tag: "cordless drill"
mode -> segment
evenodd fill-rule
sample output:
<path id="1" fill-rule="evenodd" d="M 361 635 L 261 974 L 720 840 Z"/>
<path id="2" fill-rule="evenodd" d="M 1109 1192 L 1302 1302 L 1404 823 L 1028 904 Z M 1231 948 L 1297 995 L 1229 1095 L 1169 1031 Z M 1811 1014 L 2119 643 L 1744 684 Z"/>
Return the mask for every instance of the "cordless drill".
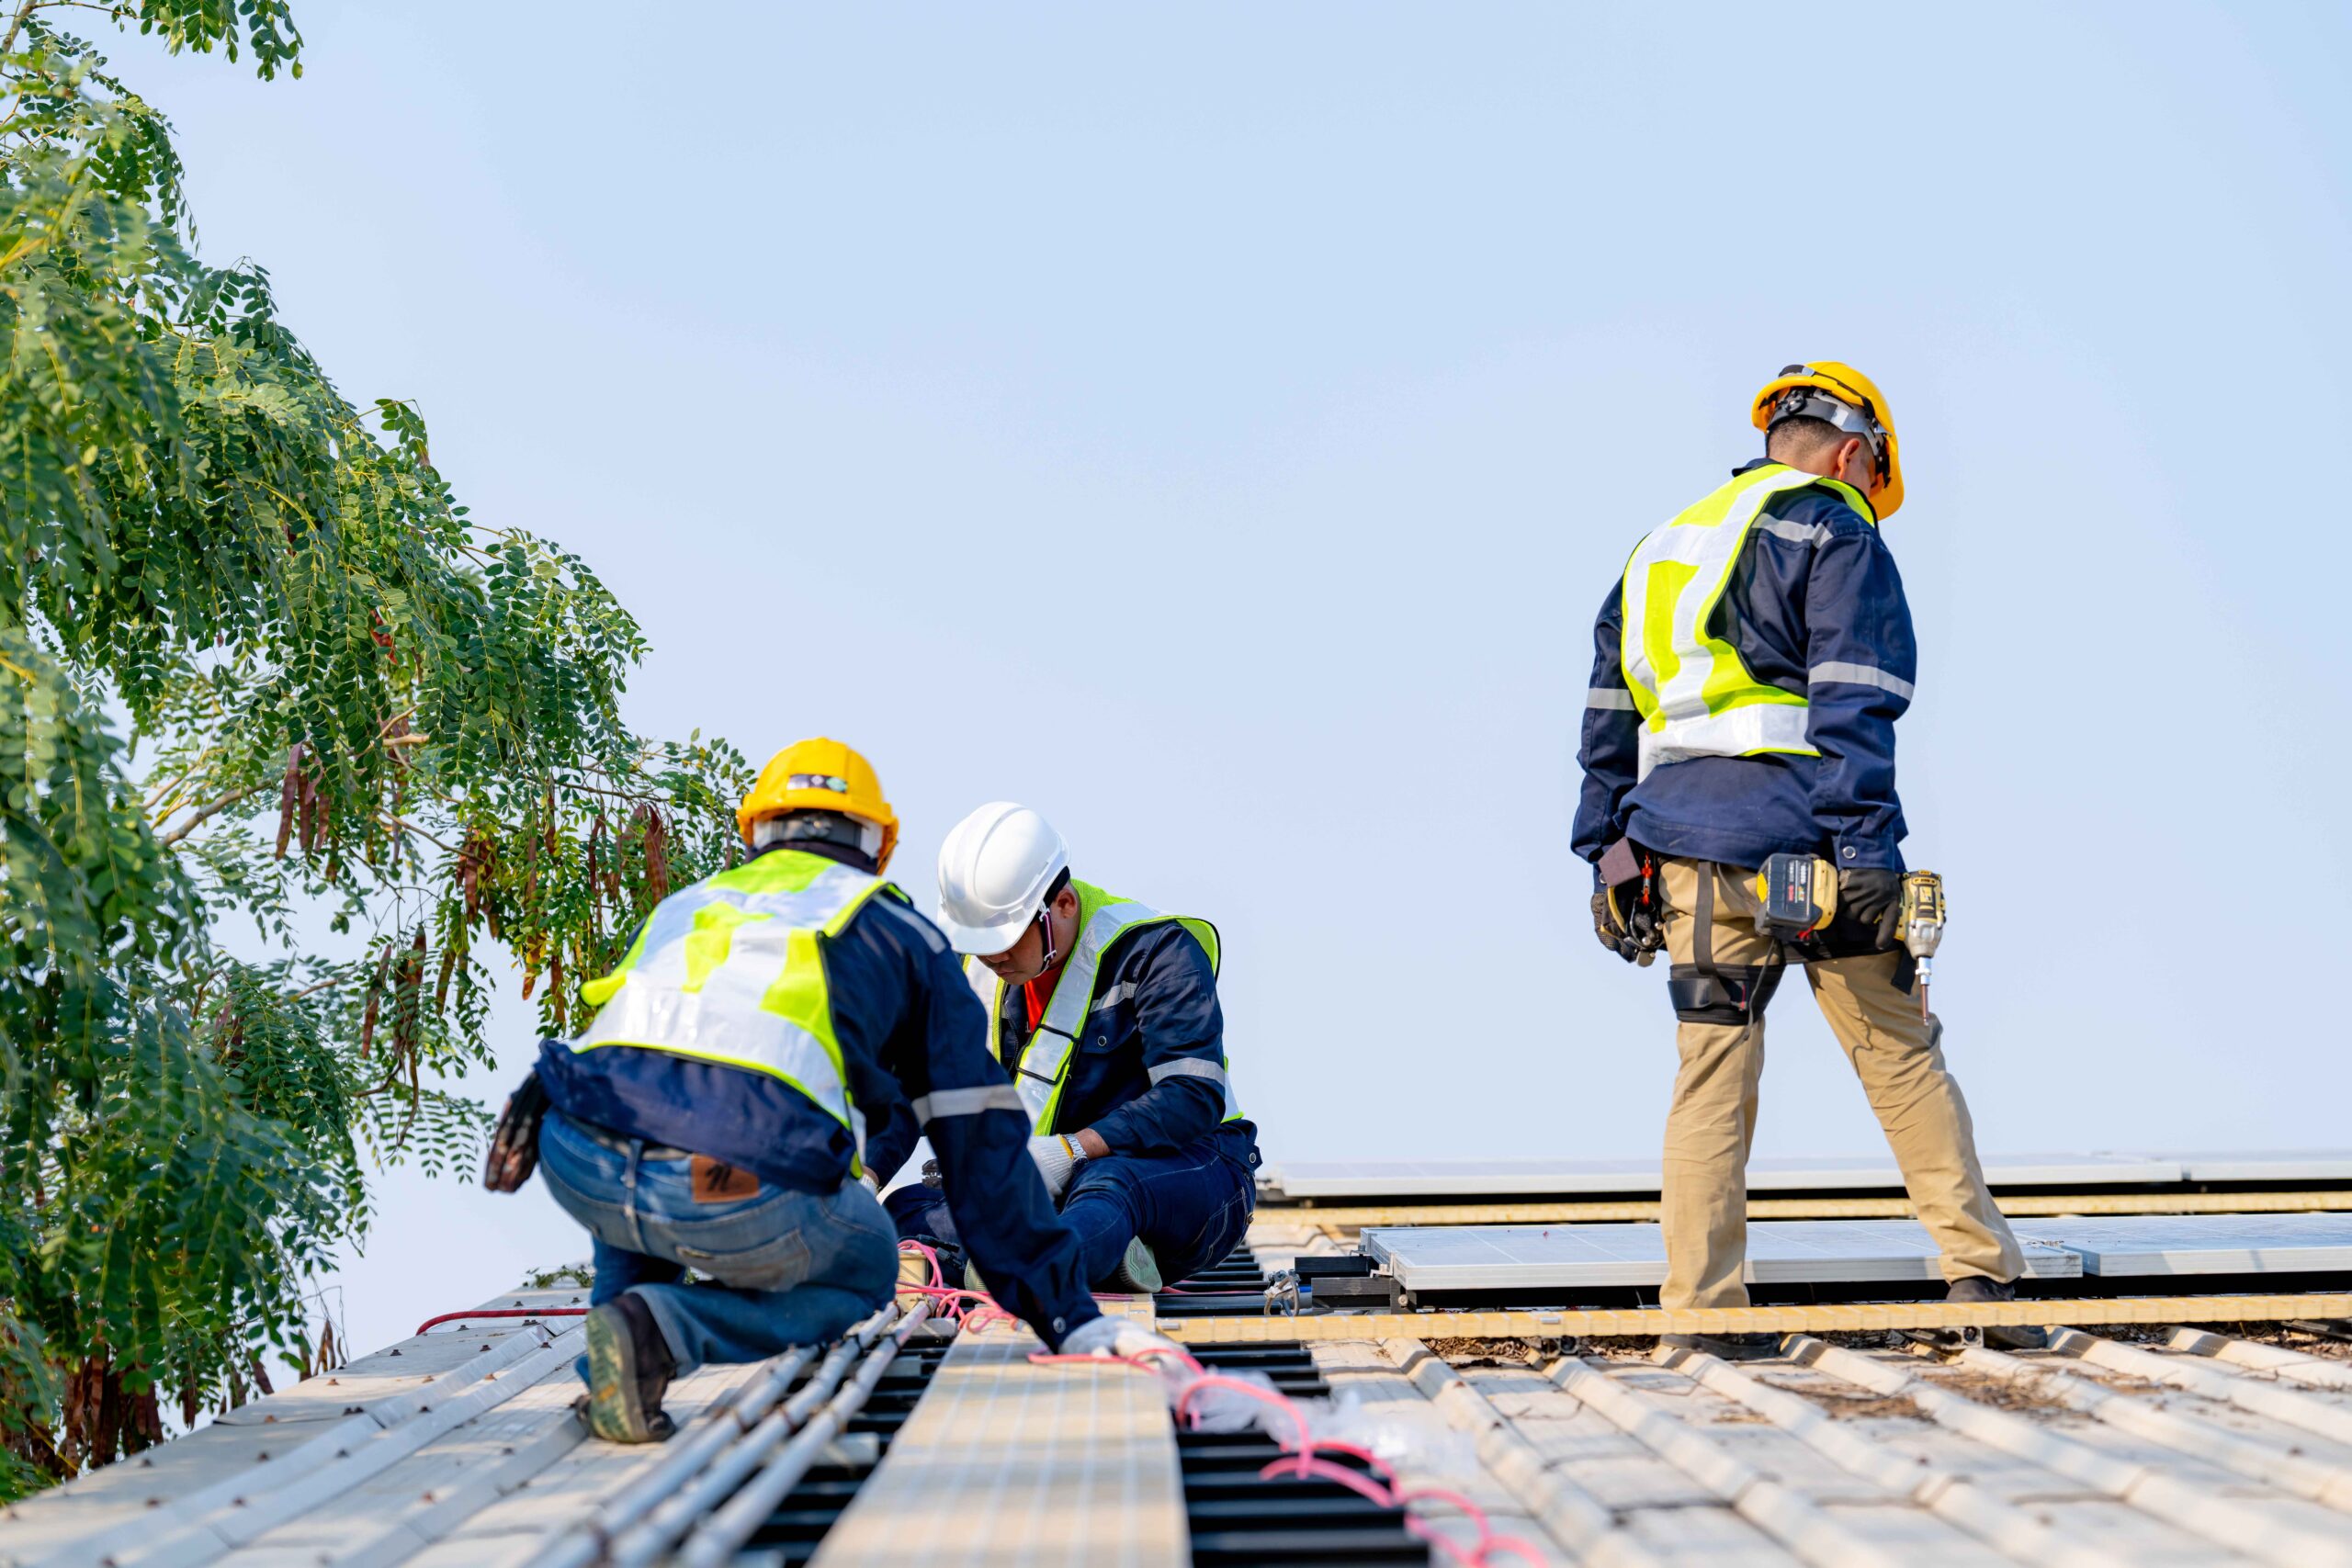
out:
<path id="1" fill-rule="evenodd" d="M 1928 1021 L 1932 962 L 1947 921 L 1947 903 L 1940 874 L 1928 871 L 1910 871 L 1903 878 L 1897 924 L 1902 942 L 1916 963 L 1922 1021 Z"/>

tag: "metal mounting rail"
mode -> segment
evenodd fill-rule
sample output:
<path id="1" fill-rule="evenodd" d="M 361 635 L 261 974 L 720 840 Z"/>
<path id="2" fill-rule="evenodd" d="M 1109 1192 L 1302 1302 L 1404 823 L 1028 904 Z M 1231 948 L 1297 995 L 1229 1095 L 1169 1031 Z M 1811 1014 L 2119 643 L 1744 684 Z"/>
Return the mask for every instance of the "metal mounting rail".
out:
<path id="1" fill-rule="evenodd" d="M 530 1568 L 583 1568 L 592 1562 L 644 1563 L 659 1556 L 791 1435 L 831 1395 L 855 1358 L 863 1354 L 896 1322 L 901 1328 L 894 1346 L 929 1312 L 920 1305 L 902 1321 L 893 1303 L 850 1329 L 789 1401 L 784 1396 L 816 1357 L 813 1348 L 797 1347 L 775 1358 L 732 1400 L 723 1403 L 678 1439 L 660 1462 L 532 1559 Z"/>
<path id="2" fill-rule="evenodd" d="M 844 1431 L 931 1309 L 928 1301 L 916 1303 L 887 1336 L 878 1333 L 854 1374 L 843 1379 L 847 1362 L 836 1370 L 831 1357 L 792 1404 L 805 1407 L 797 1429 L 786 1439 L 786 1429 L 778 1421 L 793 1408 L 779 1413 L 747 1438 L 742 1449 L 763 1444 L 752 1460 L 759 1467 L 722 1507 L 684 1520 L 693 1530 L 676 1559 L 685 1568 L 716 1568 L 729 1561 L 798 1483 L 829 1442 Z"/>
<path id="3" fill-rule="evenodd" d="M 1904 1329 L 1981 1329 L 1999 1326 L 2231 1323 L 2352 1317 L 2352 1293 L 2126 1297 L 2098 1299 L 2024 1299 L 2008 1303 L 1894 1302 L 1705 1309 L 1587 1309 L 1382 1313 L 1160 1318 L 1158 1331 L 1180 1341 L 1199 1343 L 1379 1339 L 1395 1337 L 1563 1337 L 1598 1338 L 1643 1337 L 1667 1333 L 1861 1333 Z"/>
<path id="4" fill-rule="evenodd" d="M 1657 1222 L 1663 1206 L 1657 1200 L 1444 1203 L 1261 1205 L 1254 1220 L 1258 1227 L 1306 1226 L 1338 1231 L 1395 1226 Z M 2009 1217 L 2100 1216 L 2143 1214 L 2251 1213 L 2352 1211 L 2352 1190 L 2243 1192 L 2033 1194 L 1998 1195 L 1998 1208 Z M 1913 1218 L 1914 1211 L 1906 1197 L 1750 1198 L 1746 1208 L 1748 1219 Z"/>

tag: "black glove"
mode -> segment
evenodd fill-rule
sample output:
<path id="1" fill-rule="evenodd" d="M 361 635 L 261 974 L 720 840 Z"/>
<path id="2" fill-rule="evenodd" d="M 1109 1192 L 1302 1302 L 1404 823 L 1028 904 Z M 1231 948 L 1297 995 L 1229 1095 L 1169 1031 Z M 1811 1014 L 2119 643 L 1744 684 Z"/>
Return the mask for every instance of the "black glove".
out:
<path id="1" fill-rule="evenodd" d="M 509 1193 L 520 1190 L 537 1168 L 540 1125 L 550 1101 L 535 1071 L 508 1100 L 496 1124 L 483 1171 L 482 1182 L 486 1190 Z"/>
<path id="2" fill-rule="evenodd" d="M 1620 919 L 1611 888 L 1603 883 L 1600 873 L 1596 869 L 1595 890 L 1590 900 L 1596 934 L 1602 945 L 1630 964 L 1644 963 L 1665 944 L 1656 912 L 1642 907 L 1634 896 L 1633 884 L 1625 885 L 1623 896 L 1628 907 L 1625 919 Z"/>
<path id="3" fill-rule="evenodd" d="M 1602 884 L 1600 874 L 1596 866 L 1594 891 L 1591 896 L 1591 910 L 1597 937 L 1603 946 L 1630 964 L 1635 961 L 1638 950 L 1630 932 L 1617 919 L 1607 886 Z"/>
<path id="4" fill-rule="evenodd" d="M 1881 952 L 1892 947 L 1895 942 L 1899 921 L 1903 873 L 1884 868 L 1846 868 L 1838 873 L 1838 919 L 1852 928 L 1875 931 Z"/>

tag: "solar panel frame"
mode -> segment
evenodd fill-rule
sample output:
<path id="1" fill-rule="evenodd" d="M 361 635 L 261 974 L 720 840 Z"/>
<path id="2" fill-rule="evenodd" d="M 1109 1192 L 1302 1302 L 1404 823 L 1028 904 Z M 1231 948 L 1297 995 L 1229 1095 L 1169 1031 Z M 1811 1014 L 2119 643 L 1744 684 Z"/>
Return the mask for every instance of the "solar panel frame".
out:
<path id="1" fill-rule="evenodd" d="M 2352 1181 L 2352 1150 L 2230 1151 L 2226 1150 L 2170 1156 L 2182 1163 L 2188 1179 L 2194 1181 L 2258 1182 Z"/>
<path id="2" fill-rule="evenodd" d="M 1657 1287 L 1665 1280 L 1666 1261 L 1661 1228 L 1653 1223 L 1558 1225 L 1375 1227 L 1362 1232 L 1362 1246 L 1409 1291 L 1447 1291 Z M 1936 1281 L 1942 1278 L 1939 1251 L 1922 1225 L 1903 1220 L 1758 1222 L 1749 1225 L 1745 1280 L 1758 1285 Z M 2075 1278 L 2083 1271 L 2079 1257 L 2062 1247 L 2027 1247 L 2028 1274 L 2037 1278 Z"/>
<path id="3" fill-rule="evenodd" d="M 1261 1184 L 1283 1199 L 1464 1198 L 1608 1193 L 1656 1194 L 1661 1187 L 1662 1168 L 1656 1159 L 1516 1159 L 1476 1161 L 1296 1161 L 1271 1163 L 1261 1171 Z M 1983 1161 L 1989 1184 L 2000 1187 L 2175 1183 L 2190 1179 L 2183 1156 L 2095 1151 L 2079 1153 L 2030 1153 L 1993 1156 Z M 1903 1190 L 1903 1176 L 1890 1156 L 1883 1155 L 1766 1158 L 1750 1161 L 1746 1182 L 1750 1192 L 1763 1193 L 1826 1189 Z M 2324 1158 L 2338 1158 L 2352 1179 L 2352 1152 L 2337 1156 L 2295 1156 L 2318 1169 Z M 2241 1162 L 2253 1156 L 2227 1156 Z"/>
<path id="4" fill-rule="evenodd" d="M 2061 1217 L 2029 1222 L 2034 1240 L 2067 1248 L 2080 1257 L 2085 1275 L 2108 1278 L 2210 1274 L 2265 1274 L 2352 1270 L 2352 1213 Z"/>

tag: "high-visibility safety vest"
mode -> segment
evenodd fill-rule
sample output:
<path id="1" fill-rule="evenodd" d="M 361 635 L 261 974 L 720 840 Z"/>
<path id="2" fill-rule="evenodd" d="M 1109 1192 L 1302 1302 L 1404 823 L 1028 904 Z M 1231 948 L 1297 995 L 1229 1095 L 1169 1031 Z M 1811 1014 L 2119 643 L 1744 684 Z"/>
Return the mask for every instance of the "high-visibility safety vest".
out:
<path id="1" fill-rule="evenodd" d="M 1644 537 L 1628 560 L 1622 585 L 1621 665 L 1639 718 L 1637 774 L 1645 777 L 1657 765 L 1703 756 L 1747 756 L 1770 753 L 1818 756 L 1808 738 L 1809 705 L 1805 695 L 1757 681 L 1730 642 L 1707 630 L 1749 536 L 1768 502 L 1777 495 L 1814 486 L 1836 495 L 1875 526 L 1874 516 L 1860 493 L 1840 481 L 1771 463 L 1741 474 Z"/>
<path id="2" fill-rule="evenodd" d="M 1069 884 L 1080 898 L 1078 942 L 1064 962 L 1052 996 L 1014 1070 L 1013 1083 L 1039 1134 L 1062 1131 L 1054 1124 L 1072 1056 L 1092 1013 L 1108 1011 L 1127 998 L 1125 993 L 1095 997 L 1102 956 L 1125 931 L 1157 923 L 1179 923 L 1202 944 L 1215 974 L 1220 960 L 1216 929 L 1204 919 L 1166 914 L 1073 878 Z M 1149 1068 L 1153 1084 L 1176 1076 L 1214 1077 L 1222 1091 L 1227 1122 L 1243 1115 L 1230 1081 L 1228 1057 L 1216 1065 L 1187 1057 Z M 974 957 L 967 960 L 967 974 L 989 1010 L 989 1047 L 991 1056 L 1002 1061 L 1001 1032 L 1007 987 Z"/>
<path id="3" fill-rule="evenodd" d="M 763 1073 L 789 1085 L 842 1124 L 854 1140 L 853 1173 L 862 1173 L 865 1127 L 846 1083 L 818 939 L 839 933 L 869 898 L 885 890 L 902 897 L 882 879 L 812 853 L 779 849 L 675 892 L 659 903 L 616 970 L 582 987 L 583 998 L 601 1009 L 587 1030 L 571 1043 L 575 1053 L 616 1045 L 644 1048 Z"/>

